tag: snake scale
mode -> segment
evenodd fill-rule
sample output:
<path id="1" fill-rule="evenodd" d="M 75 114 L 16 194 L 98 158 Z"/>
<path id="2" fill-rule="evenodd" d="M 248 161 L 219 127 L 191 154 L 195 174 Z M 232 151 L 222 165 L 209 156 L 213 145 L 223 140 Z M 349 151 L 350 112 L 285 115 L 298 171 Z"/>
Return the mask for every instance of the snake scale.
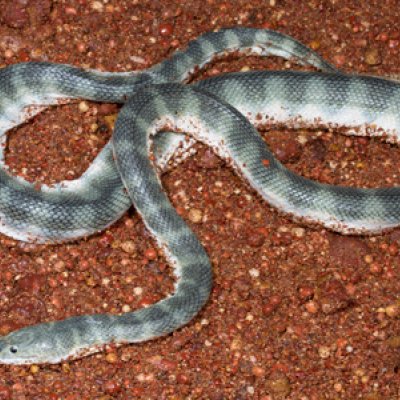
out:
<path id="1" fill-rule="evenodd" d="M 171 58 L 143 72 L 107 73 L 48 63 L 27 63 L 14 65 L 0 70 L 0 134 L 4 144 L 7 130 L 27 120 L 47 106 L 65 99 L 83 98 L 98 101 L 125 103 L 118 116 L 111 142 L 107 144 L 80 179 L 36 190 L 33 185 L 9 174 L 5 165 L 0 172 L 0 232 L 20 240 L 42 242 L 57 242 L 70 240 L 102 230 L 121 216 L 132 203 L 173 266 L 177 279 L 174 294 L 151 306 L 121 315 L 96 314 L 80 316 L 23 328 L 0 338 L 0 362 L 8 364 L 52 363 L 81 357 L 101 350 L 105 345 L 140 342 L 168 334 L 190 321 L 207 301 L 212 285 L 211 265 L 207 255 L 197 238 L 173 208 L 164 192 L 150 155 L 153 150 L 159 170 L 166 170 L 177 151 L 187 155 L 195 139 L 206 143 L 231 165 L 268 202 L 282 211 L 343 233 L 378 232 L 400 225 L 400 188 L 361 189 L 326 185 L 306 179 L 289 171 L 277 161 L 258 134 L 256 127 L 263 124 L 284 123 L 292 126 L 339 127 L 357 135 L 379 135 L 397 143 L 400 135 L 400 84 L 379 78 L 342 74 L 312 51 L 292 38 L 273 31 L 247 28 L 232 28 L 206 34 L 191 42 L 186 50 L 175 53 Z M 324 72 L 268 71 L 224 74 L 189 85 L 181 85 L 196 67 L 202 67 L 216 55 L 232 51 L 294 58 L 300 63 L 318 68 Z M 156 134 L 164 128 L 188 134 L 192 140 L 183 140 L 181 135 L 170 133 Z"/>

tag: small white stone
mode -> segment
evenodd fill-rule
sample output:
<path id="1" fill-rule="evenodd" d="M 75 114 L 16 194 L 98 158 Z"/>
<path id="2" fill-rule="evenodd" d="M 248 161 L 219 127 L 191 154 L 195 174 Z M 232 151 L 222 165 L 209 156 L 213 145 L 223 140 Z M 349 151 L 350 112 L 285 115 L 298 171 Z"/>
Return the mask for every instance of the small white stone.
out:
<path id="1" fill-rule="evenodd" d="M 323 359 L 325 359 L 329 357 L 330 355 L 330 348 L 327 346 L 320 346 L 318 350 L 319 356 Z"/>
<path id="2" fill-rule="evenodd" d="M 249 271 L 250 276 L 253 276 L 251 277 L 256 278 L 260 276 L 260 274 L 259 270 L 258 270 L 255 268 L 251 268 Z"/>
<path id="3" fill-rule="evenodd" d="M 131 311 L 131 307 L 128 305 L 126 304 L 122 306 L 122 312 L 125 313 L 126 313 Z"/>
<path id="4" fill-rule="evenodd" d="M 79 110 L 79 111 L 83 113 L 88 111 L 89 110 L 89 106 L 87 102 L 85 101 L 81 101 L 78 106 Z"/>
<path id="5" fill-rule="evenodd" d="M 352 353 L 354 349 L 351 345 L 347 345 L 349 346 L 346 346 L 346 350 L 348 353 Z"/>
<path id="6" fill-rule="evenodd" d="M 255 390 L 253 386 L 248 386 L 247 389 L 246 389 L 249 394 L 253 395 L 255 392 Z"/>
<path id="7" fill-rule="evenodd" d="M 138 296 L 142 295 L 143 291 L 143 288 L 139 287 L 135 287 L 133 290 L 133 293 L 137 296 Z"/>
<path id="8" fill-rule="evenodd" d="M 304 237 L 305 233 L 305 229 L 300 227 L 296 227 L 298 228 L 294 228 L 293 227 L 292 232 L 294 235 L 295 236 L 299 238 Z"/>
<path id="9" fill-rule="evenodd" d="M 304 135 L 299 135 L 297 139 L 297 140 L 300 144 L 304 145 L 308 142 L 308 138 Z"/>
<path id="10" fill-rule="evenodd" d="M 191 208 L 193 209 L 190 209 L 189 214 L 188 216 L 190 221 L 194 223 L 199 223 L 202 221 L 203 215 L 201 210 L 195 208 Z"/>
<path id="11" fill-rule="evenodd" d="M 104 5 L 99 1 L 93 1 L 91 4 L 91 8 L 96 11 L 101 12 L 104 10 Z"/>
<path id="12" fill-rule="evenodd" d="M 253 315 L 249 313 L 249 314 L 246 315 L 246 320 L 249 321 L 253 321 L 254 320 L 254 316 Z"/>

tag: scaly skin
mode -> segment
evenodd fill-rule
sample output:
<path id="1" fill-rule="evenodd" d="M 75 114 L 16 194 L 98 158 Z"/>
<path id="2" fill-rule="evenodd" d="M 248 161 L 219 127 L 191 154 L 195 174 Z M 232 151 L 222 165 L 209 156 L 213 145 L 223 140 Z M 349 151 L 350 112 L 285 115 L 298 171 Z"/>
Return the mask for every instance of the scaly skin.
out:
<path id="1" fill-rule="evenodd" d="M 172 61 L 171 67 L 161 64 L 135 77 L 137 89 L 123 107 L 118 117 L 112 142 L 116 165 L 113 161 L 111 143 L 106 147 L 80 181 L 75 182 L 66 188 L 47 189 L 43 192 L 34 192 L 24 183 L 13 180 L 4 171 L 0 178 L 0 216 L 7 229 L 17 236 L 23 227 L 28 228 L 18 238 L 44 240 L 63 240 L 100 229 L 124 211 L 132 201 L 147 227 L 172 264 L 178 278 L 174 294 L 147 308 L 117 316 L 103 314 L 74 317 L 62 321 L 40 324 L 15 331 L 0 339 L 0 362 L 10 364 L 55 363 L 100 351 L 108 343 L 121 344 L 139 342 L 165 335 L 189 322 L 207 301 L 211 289 L 212 277 L 210 262 L 201 244 L 173 208 L 163 190 L 149 157 L 150 141 L 162 127 L 182 131 L 210 146 L 222 157 L 270 203 L 281 210 L 342 232 L 377 232 L 400 225 L 400 188 L 362 189 L 329 186 L 308 180 L 289 171 L 276 160 L 246 117 L 256 124 L 285 123 L 293 125 L 343 127 L 356 134 L 382 135 L 383 129 L 393 141 L 400 141 L 400 84 L 376 78 L 346 75 L 335 72 L 315 73 L 286 71 L 226 74 L 188 86 L 175 83 L 163 83 L 142 87 L 136 82 L 155 82 L 185 79 L 189 61 L 184 68 Z M 65 66 L 57 67 L 47 64 L 26 64 L 12 71 L 9 83 L 19 83 L 18 73 L 24 74 L 25 68 L 34 68 L 38 76 L 54 69 L 54 85 L 62 86 L 69 78 L 71 87 L 89 84 L 92 91 L 104 90 L 107 85 L 123 88 L 111 101 L 122 101 L 121 94 L 132 83 L 126 83 L 125 77 L 85 72 Z M 173 152 L 177 144 L 168 136 L 159 143 L 161 166 Z M 201 47 L 210 56 L 209 36 L 205 35 Z M 103 207 L 110 207 L 110 201 L 113 209 L 105 216 Z M 178 53 L 177 59 L 184 60 L 188 57 Z M 8 103 L 6 110 L 12 110 L 12 102 Z M 68 75 L 60 84 L 63 72 Z M 106 201 L 100 196 L 107 192 Z M 233 34 L 224 35 L 232 40 Z"/>
<path id="2" fill-rule="evenodd" d="M 237 51 L 265 56 L 274 55 L 295 59 L 300 63 L 328 71 L 337 71 L 310 49 L 288 36 L 269 30 L 246 28 L 236 28 L 207 33 L 189 43 L 187 49 L 176 53 L 169 59 L 142 72 L 110 73 L 80 69 L 72 66 L 47 63 L 26 63 L 13 65 L 0 70 L 0 142 L 5 140 L 6 131 L 23 122 L 43 109 L 44 105 L 55 104 L 63 100 L 81 98 L 97 101 L 122 103 L 144 84 L 167 82 L 181 82 L 188 78 L 192 70 L 207 63 L 219 54 Z M 125 192 L 119 175 L 112 160 L 111 147 L 107 145 L 80 179 L 61 183 L 51 188 L 42 185 L 42 191 L 37 191 L 34 186 L 21 179 L 16 179 L 0 168 L 0 232 L 19 240 L 41 242 L 58 242 L 71 240 L 103 230 L 121 216 L 132 204 Z M 164 135 L 158 144 L 156 152 L 161 168 L 165 168 L 182 139 L 179 135 Z M 189 142 L 184 144 L 188 149 L 194 142 Z"/>

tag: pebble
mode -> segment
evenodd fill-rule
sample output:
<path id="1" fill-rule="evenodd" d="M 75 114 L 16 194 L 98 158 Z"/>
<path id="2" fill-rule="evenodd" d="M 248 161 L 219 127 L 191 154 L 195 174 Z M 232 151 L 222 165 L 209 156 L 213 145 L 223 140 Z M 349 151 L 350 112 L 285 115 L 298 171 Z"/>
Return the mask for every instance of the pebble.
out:
<path id="1" fill-rule="evenodd" d="M 188 217 L 191 222 L 195 223 L 199 223 L 202 221 L 203 215 L 202 211 L 198 209 L 194 208 L 193 208 L 189 210 L 189 212 Z"/>
<path id="2" fill-rule="evenodd" d="M 274 395 L 281 396 L 288 396 L 291 390 L 290 383 L 287 377 L 283 376 L 285 377 L 281 377 L 274 379 L 268 379 L 266 382 L 268 388 L 270 392 Z"/>
<path id="3" fill-rule="evenodd" d="M 376 392 L 369 392 L 371 393 L 367 393 L 363 396 L 362 400 L 384 400 L 380 394 Z"/>
<path id="4" fill-rule="evenodd" d="M 92 123 L 90 126 L 90 130 L 92 133 L 96 133 L 98 131 L 99 127 L 100 126 L 96 123 Z M 91 138 L 94 139 L 96 138 L 92 136 L 94 136 L 95 135 L 91 135 Z"/>
<path id="5" fill-rule="evenodd" d="M 177 383 L 181 384 L 185 384 L 185 385 L 190 383 L 189 377 L 186 375 L 182 373 L 178 374 L 176 378 L 177 382 Z"/>
<path id="6" fill-rule="evenodd" d="M 221 161 L 215 154 L 211 149 L 207 148 L 207 149 L 201 156 L 199 161 L 202 168 L 210 169 L 214 169 L 221 165 Z"/>
<path id="7" fill-rule="evenodd" d="M 300 157 L 302 152 L 302 148 L 300 144 L 294 139 L 285 137 L 287 138 L 282 138 L 275 144 L 276 148 L 274 148 L 275 153 L 278 160 L 284 163 L 297 161 Z"/>
<path id="8" fill-rule="evenodd" d="M 396 303 L 390 305 L 385 308 L 385 312 L 388 317 L 393 318 L 398 318 L 400 315 L 400 304 Z"/>
<path id="9" fill-rule="evenodd" d="M 339 393 L 340 392 L 343 390 L 343 385 L 340 383 L 335 383 L 334 386 L 334 390 Z"/>
<path id="10" fill-rule="evenodd" d="M 299 287 L 298 292 L 299 296 L 301 300 L 307 300 L 313 297 L 314 295 L 314 288 L 310 286 L 304 286 L 306 285 Z"/>
<path id="11" fill-rule="evenodd" d="M 178 364 L 174 361 L 169 360 L 161 357 L 160 355 L 155 355 L 157 356 L 154 356 L 149 359 L 149 363 L 164 371 L 171 371 L 176 369 Z"/>
<path id="12" fill-rule="evenodd" d="M 85 53 L 87 50 L 87 45 L 85 43 L 81 42 L 79 42 L 76 46 L 77 51 L 80 53 Z"/>
<path id="13" fill-rule="evenodd" d="M 262 234 L 256 231 L 254 231 L 250 233 L 247 239 L 248 244 L 252 247 L 254 248 L 258 248 L 262 246 L 264 244 L 265 240 L 265 236 Z"/>
<path id="14" fill-rule="evenodd" d="M 362 48 L 367 46 L 368 43 L 366 39 L 363 39 L 362 38 L 354 40 L 354 44 L 358 47 Z"/>
<path id="15" fill-rule="evenodd" d="M 121 249 L 125 252 L 129 254 L 134 254 L 136 251 L 136 245 L 134 241 L 128 240 L 123 242 L 120 245 Z"/>
<path id="16" fill-rule="evenodd" d="M 345 55 L 341 54 L 336 54 L 333 58 L 335 64 L 339 67 L 343 66 L 345 64 L 346 60 L 346 59 Z"/>
<path id="17" fill-rule="evenodd" d="M 143 288 L 139 287 L 135 287 L 133 290 L 133 293 L 137 296 L 139 296 L 143 294 Z"/>
<path id="18" fill-rule="evenodd" d="M 329 253 L 331 258 L 339 265 L 347 265 L 349 268 L 354 267 L 362 267 L 363 259 L 368 253 L 368 247 L 363 240 L 355 237 L 347 237 L 337 234 L 330 233 L 327 235 L 329 242 Z"/>
<path id="19" fill-rule="evenodd" d="M 354 349 L 351 345 L 347 345 L 346 347 L 346 351 L 347 353 L 351 353 L 355 350 Z"/>
<path id="20" fill-rule="evenodd" d="M 400 348 L 400 336 L 392 336 L 387 339 L 387 344 L 389 347 L 397 349 Z"/>
<path id="21" fill-rule="evenodd" d="M 114 352 L 109 352 L 111 353 L 107 353 L 106 357 L 105 355 L 105 359 L 108 363 L 112 364 L 116 364 L 114 363 L 118 362 L 118 355 Z"/>
<path id="22" fill-rule="evenodd" d="M 121 385 L 114 381 L 110 380 L 106 382 L 105 381 L 104 388 L 107 393 L 108 393 L 113 395 L 119 393 L 121 390 Z"/>
<path id="23" fill-rule="evenodd" d="M 270 299 L 271 300 L 267 303 L 263 305 L 262 310 L 264 316 L 268 316 L 274 312 L 278 307 L 280 303 L 278 303 Z"/>
<path id="24" fill-rule="evenodd" d="M 318 312 L 319 308 L 317 303 L 313 301 L 308 301 L 310 302 L 306 303 L 305 307 L 308 312 L 312 314 L 316 314 Z"/>
<path id="25" fill-rule="evenodd" d="M 377 263 L 372 263 L 369 268 L 370 272 L 375 275 L 380 275 L 382 273 L 383 269 L 381 265 Z"/>
<path id="26" fill-rule="evenodd" d="M 20 292 L 24 292 L 32 294 L 36 294 L 41 290 L 45 289 L 46 279 L 43 275 L 37 274 L 29 274 L 19 279 L 17 285 Z"/>
<path id="27" fill-rule="evenodd" d="M 249 395 L 254 395 L 255 391 L 255 388 L 252 386 L 248 386 L 246 389 L 247 393 L 251 394 Z"/>
<path id="28" fill-rule="evenodd" d="M 81 101 L 78 106 L 79 111 L 83 113 L 87 112 L 89 110 L 89 106 L 87 102 L 85 101 Z"/>
<path id="29" fill-rule="evenodd" d="M 34 374 L 38 373 L 40 369 L 38 365 L 32 364 L 34 365 L 31 365 L 29 369 L 32 374 Z"/>
<path id="30" fill-rule="evenodd" d="M 321 42 L 317 40 L 313 40 L 308 44 L 311 49 L 316 50 L 320 48 L 321 44 Z"/>
<path id="31" fill-rule="evenodd" d="M 252 369 L 252 374 L 257 377 L 264 377 L 266 373 L 266 370 L 263 368 L 259 366 L 253 366 Z"/>
<path id="32" fill-rule="evenodd" d="M 6 59 L 10 59 L 10 58 L 14 57 L 15 53 L 10 49 L 6 49 L 4 52 L 4 56 Z"/>
<path id="33" fill-rule="evenodd" d="M 63 260 L 59 260 L 54 263 L 54 267 L 53 267 L 55 271 L 59 272 L 63 272 L 65 269 L 66 265 L 64 261 Z"/>
<path id="34" fill-rule="evenodd" d="M 382 59 L 379 50 L 376 48 L 367 48 L 364 54 L 364 59 L 366 63 L 367 64 L 373 66 L 378 65 L 382 63 Z"/>
<path id="35" fill-rule="evenodd" d="M 133 310 L 131 308 L 129 305 L 126 304 L 122 306 L 122 311 L 123 313 L 127 313 Z"/>
<path id="36" fill-rule="evenodd" d="M 160 35 L 164 37 L 168 37 L 172 35 L 173 31 L 173 27 L 171 24 L 167 23 L 163 23 L 158 26 L 158 31 Z"/>
<path id="37" fill-rule="evenodd" d="M 64 8 L 66 14 L 69 15 L 77 15 L 77 9 L 74 7 L 67 6 L 66 8 L 65 6 L 65 10 Z"/>
<path id="38" fill-rule="evenodd" d="M 307 146 L 310 152 L 310 157 L 314 160 L 322 162 L 325 158 L 327 153 L 327 148 L 325 143 L 320 137 L 309 142 L 308 146 Z"/>
<path id="39" fill-rule="evenodd" d="M 231 343 L 230 348 L 233 351 L 237 351 L 242 349 L 243 345 L 242 340 L 239 338 L 234 338 Z"/>
<path id="40" fill-rule="evenodd" d="M 117 113 L 113 114 L 104 116 L 104 119 L 105 123 L 109 130 L 113 130 L 114 128 L 115 122 L 117 118 L 118 114 Z"/>
<path id="41" fill-rule="evenodd" d="M 156 260 L 157 258 L 157 253 L 155 249 L 153 248 L 149 248 L 145 250 L 144 255 L 148 260 Z"/>
<path id="42" fill-rule="evenodd" d="M 347 308 L 351 302 L 351 299 L 344 286 L 340 281 L 336 280 L 330 280 L 325 283 L 321 289 L 321 295 L 320 299 L 321 307 L 322 311 L 326 314 L 333 314 L 339 311 Z"/>
<path id="43" fill-rule="evenodd" d="M 102 12 L 104 10 L 104 6 L 102 2 L 98 1 L 93 1 L 91 4 L 91 8 L 96 11 L 98 12 Z"/>
<path id="44" fill-rule="evenodd" d="M 258 278 L 260 275 L 260 273 L 258 269 L 252 268 L 249 271 L 250 276 L 252 276 L 254 278 Z"/>
<path id="45" fill-rule="evenodd" d="M 0 387 L 0 399 L 5 400 L 10 400 L 11 398 L 11 391 L 9 387 L 1 384 Z"/>
<path id="46" fill-rule="evenodd" d="M 294 236 L 298 238 L 301 238 L 305 236 L 305 229 L 300 227 L 296 227 L 298 228 L 294 228 L 291 230 Z"/>
<path id="47" fill-rule="evenodd" d="M 331 352 L 329 347 L 327 346 L 320 346 L 318 350 L 318 351 L 320 358 L 325 359 L 329 358 Z"/>
<path id="48" fill-rule="evenodd" d="M 368 254 L 364 256 L 364 260 L 367 264 L 371 264 L 373 261 L 373 259 L 372 255 Z"/>
<path id="49" fill-rule="evenodd" d="M 397 244 L 393 243 L 391 243 L 388 247 L 388 252 L 391 256 L 395 256 L 399 254 L 399 246 Z"/>

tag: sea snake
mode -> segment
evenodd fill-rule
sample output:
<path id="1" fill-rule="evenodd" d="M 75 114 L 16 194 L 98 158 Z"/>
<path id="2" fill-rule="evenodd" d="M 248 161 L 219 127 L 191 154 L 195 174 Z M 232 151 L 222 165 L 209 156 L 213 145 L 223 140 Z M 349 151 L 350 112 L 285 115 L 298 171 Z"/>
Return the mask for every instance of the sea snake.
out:
<path id="1" fill-rule="evenodd" d="M 37 190 L 20 178 L 11 177 L 4 169 L 0 171 L 0 232 L 21 240 L 43 242 L 54 242 L 74 239 L 103 229 L 119 218 L 132 202 L 174 269 L 177 278 L 174 294 L 147 308 L 121 315 L 98 314 L 74 317 L 60 321 L 40 324 L 18 330 L 0 338 L 0 362 L 10 364 L 55 363 L 84 356 L 99 351 L 106 345 L 140 342 L 168 334 L 190 321 L 207 301 L 211 288 L 212 275 L 210 262 L 200 242 L 174 210 L 162 188 L 151 157 L 153 137 L 157 138 L 153 149 L 160 170 L 165 170 L 178 147 L 183 145 L 183 153 L 193 144 L 193 140 L 183 141 L 182 136 L 170 133 L 157 135 L 158 130 L 165 128 L 181 132 L 212 147 L 224 159 L 268 202 L 282 211 L 343 233 L 378 232 L 400 225 L 400 188 L 360 189 L 320 184 L 292 173 L 279 163 L 268 149 L 253 125 L 284 123 L 292 126 L 339 127 L 357 135 L 383 135 L 396 143 L 400 139 L 400 84 L 379 78 L 343 74 L 324 61 L 308 48 L 291 38 L 272 31 L 246 28 L 235 28 L 205 34 L 189 44 L 186 50 L 143 72 L 133 73 L 106 73 L 47 63 L 17 64 L 0 71 L 0 87 L 3 97 L 0 103 L 0 126 L 3 133 L 40 111 L 42 105 L 54 104 L 61 99 L 83 98 L 100 101 L 125 103 L 119 114 L 112 139 L 79 180 Z M 189 86 L 181 84 L 197 66 L 201 67 L 218 53 L 240 50 L 263 55 L 271 54 L 296 59 L 301 63 L 319 68 L 325 72 L 268 71 L 226 74 L 201 81 Z"/>

